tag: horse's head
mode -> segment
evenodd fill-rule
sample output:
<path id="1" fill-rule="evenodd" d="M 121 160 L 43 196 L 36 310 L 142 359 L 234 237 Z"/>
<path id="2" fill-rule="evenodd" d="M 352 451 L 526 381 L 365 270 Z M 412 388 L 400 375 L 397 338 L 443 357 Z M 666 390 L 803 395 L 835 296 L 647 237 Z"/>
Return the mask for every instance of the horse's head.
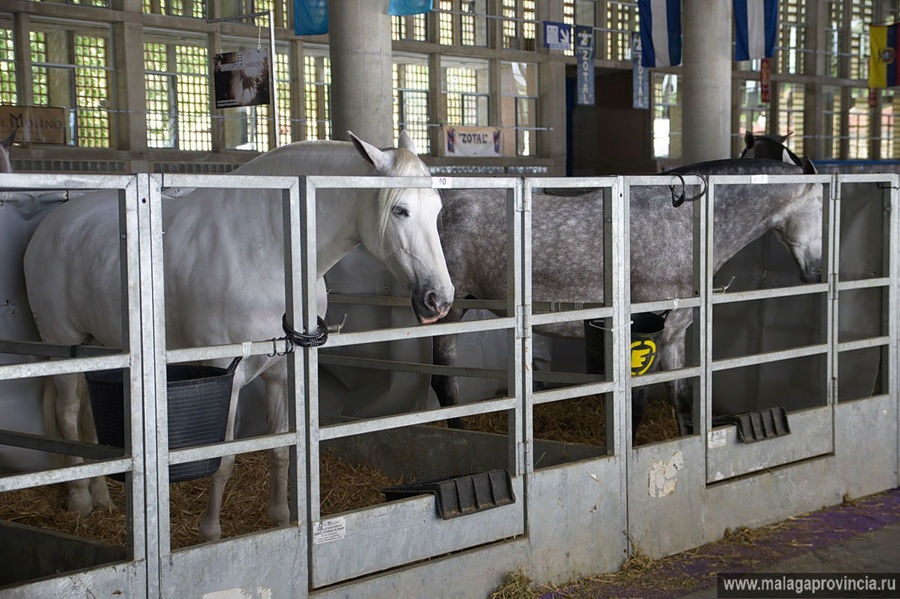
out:
<path id="1" fill-rule="evenodd" d="M 413 310 L 421 323 L 431 323 L 446 315 L 453 301 L 454 289 L 447 268 L 437 229 L 437 218 L 442 206 L 440 197 L 434 189 L 391 189 L 382 191 L 376 206 L 361 205 L 359 227 L 362 243 L 370 253 L 384 263 L 396 278 L 407 281 L 411 288 L 411 301 Z M 400 133 L 399 147 L 381 150 L 355 136 L 352 132 L 348 133 L 358 152 L 383 176 L 402 176 L 429 177 L 430 173 L 424 163 L 419 159 L 413 142 L 405 132 Z"/>
<path id="2" fill-rule="evenodd" d="M 792 132 L 782 136 L 756 135 L 749 131 L 745 131 L 745 146 L 739 157 L 744 158 L 767 159 L 779 160 L 792 165 L 807 167 L 801 159 L 784 144 L 792 134 Z M 810 161 L 808 166 L 815 172 Z"/>
<path id="3" fill-rule="evenodd" d="M 781 220 L 773 229 L 775 236 L 792 254 L 800 270 L 800 278 L 805 283 L 819 282 L 822 278 L 822 221 L 823 215 L 822 186 L 817 184 L 799 186 L 802 190 L 801 195 L 793 199 L 783 212 Z"/>

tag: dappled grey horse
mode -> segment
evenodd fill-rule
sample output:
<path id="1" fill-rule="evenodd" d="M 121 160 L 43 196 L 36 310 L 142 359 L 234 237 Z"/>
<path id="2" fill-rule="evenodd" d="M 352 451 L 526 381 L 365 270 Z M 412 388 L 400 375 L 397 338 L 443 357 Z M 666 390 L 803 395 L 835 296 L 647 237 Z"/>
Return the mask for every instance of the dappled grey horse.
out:
<path id="1" fill-rule="evenodd" d="M 747 130 L 744 137 L 745 146 L 739 157 L 744 158 L 767 159 L 779 160 L 786 163 L 801 166 L 805 174 L 813 174 L 817 172 L 811 160 L 806 156 L 800 158 L 784 144 L 792 134 L 792 132 L 782 136 L 762 135 L 756 135 Z"/>
<path id="2" fill-rule="evenodd" d="M 532 204 L 532 300 L 603 303 L 603 191 L 595 191 L 576 197 L 535 194 Z M 714 272 L 744 247 L 771 229 L 792 253 L 804 282 L 818 281 L 821 273 L 822 191 L 818 184 L 754 185 L 725 185 L 716 188 L 714 226 Z M 632 187 L 630 219 L 631 261 L 631 301 L 636 302 L 693 296 L 693 212 L 688 205 L 674 207 L 670 190 L 667 186 Z M 505 190 L 447 190 L 442 193 L 444 207 L 439 227 L 447 264 L 458 298 L 503 299 L 507 293 Z M 711 175 L 796 175 L 804 172 L 798 167 L 770 160 L 729 159 L 686 166 L 668 173 Z M 671 310 L 658 343 L 659 366 L 666 371 L 685 366 L 685 336 L 693 317 L 691 309 Z M 692 402 L 686 381 L 667 383 L 681 434 L 688 433 Z M 434 375 L 431 383 L 442 406 L 454 405 L 460 401 L 456 377 Z M 456 362 L 456 336 L 434 338 L 433 363 L 450 366 Z M 582 321 L 534 327 L 536 332 L 550 336 L 584 338 Z M 463 317 L 465 310 L 453 308 L 444 321 L 457 321 Z"/>

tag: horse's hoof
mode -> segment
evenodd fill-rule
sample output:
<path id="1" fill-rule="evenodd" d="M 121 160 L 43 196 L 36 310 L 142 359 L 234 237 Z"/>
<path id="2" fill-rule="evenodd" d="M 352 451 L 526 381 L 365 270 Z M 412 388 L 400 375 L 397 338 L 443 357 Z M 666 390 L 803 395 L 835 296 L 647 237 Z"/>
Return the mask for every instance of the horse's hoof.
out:
<path id="1" fill-rule="evenodd" d="M 108 487 L 105 480 L 101 477 L 98 477 L 91 480 L 90 485 L 90 492 L 92 499 L 93 506 L 96 508 L 103 508 L 109 511 L 113 511 L 115 507 L 110 497 Z"/>
<path id="2" fill-rule="evenodd" d="M 290 515 L 290 510 L 285 502 L 278 505 L 270 504 L 269 509 L 269 520 L 272 525 L 276 527 L 281 527 L 286 525 L 289 523 Z"/>
<path id="3" fill-rule="evenodd" d="M 66 505 L 69 512 L 77 513 L 82 516 L 86 516 L 90 514 L 93 506 L 92 498 L 87 488 L 80 488 L 78 489 L 70 489 L 68 493 L 67 501 Z"/>
<path id="4" fill-rule="evenodd" d="M 212 523 L 202 522 L 199 529 L 200 536 L 203 542 L 210 542 L 220 540 L 222 531 L 219 523 Z"/>

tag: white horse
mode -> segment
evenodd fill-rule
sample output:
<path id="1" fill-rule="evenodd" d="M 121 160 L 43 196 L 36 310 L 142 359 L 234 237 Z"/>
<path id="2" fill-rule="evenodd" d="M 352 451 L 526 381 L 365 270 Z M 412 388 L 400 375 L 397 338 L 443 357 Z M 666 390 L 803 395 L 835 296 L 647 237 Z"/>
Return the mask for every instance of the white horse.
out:
<path id="1" fill-rule="evenodd" d="M 282 201 L 278 191 L 199 189 L 180 199 L 164 200 L 164 269 L 167 348 L 214 345 L 282 336 L 284 305 Z M 37 229 L 27 249 L 24 264 L 29 299 L 38 329 L 45 342 L 65 345 L 87 343 L 119 345 L 121 338 L 118 210 L 114 194 L 103 193 L 65 203 L 48 215 Z M 437 217 L 441 209 L 441 198 L 431 189 L 321 190 L 317 202 L 317 267 L 320 316 L 325 314 L 323 274 L 360 243 L 399 279 L 410 283 L 412 307 L 421 323 L 433 322 L 447 313 L 454 295 L 437 232 Z M 353 142 L 302 142 L 284 146 L 255 158 L 233 172 L 244 175 L 339 175 L 430 176 L 408 136 L 401 132 L 399 148 L 380 150 L 349 133 Z M 235 411 L 239 390 L 260 375 L 264 381 L 269 430 L 274 433 L 287 430 L 286 361 L 280 357 L 254 356 L 243 361 L 235 373 L 226 437 L 233 440 Z M 56 416 L 63 437 L 78 438 L 78 423 L 88 409 L 84 397 L 77 396 L 79 374 L 53 377 L 57 387 Z M 269 516 L 273 525 L 288 523 L 287 480 L 288 452 L 283 447 L 272 452 Z M 224 488 L 235 458 L 227 455 L 212 478 L 208 505 L 199 529 L 204 540 L 221 537 L 219 519 Z M 68 509 L 88 513 L 93 504 L 109 505 L 105 482 L 76 481 L 69 486 Z"/>

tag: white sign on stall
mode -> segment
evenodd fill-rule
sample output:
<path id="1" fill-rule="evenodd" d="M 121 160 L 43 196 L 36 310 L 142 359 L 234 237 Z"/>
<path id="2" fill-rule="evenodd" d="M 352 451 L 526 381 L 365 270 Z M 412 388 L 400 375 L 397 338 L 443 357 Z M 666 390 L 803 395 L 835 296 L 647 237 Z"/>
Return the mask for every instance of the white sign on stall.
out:
<path id="1" fill-rule="evenodd" d="M 443 154 L 449 156 L 500 157 L 502 145 L 502 132 L 500 128 L 487 127 L 459 126 L 443 125 L 442 129 L 443 133 Z"/>

